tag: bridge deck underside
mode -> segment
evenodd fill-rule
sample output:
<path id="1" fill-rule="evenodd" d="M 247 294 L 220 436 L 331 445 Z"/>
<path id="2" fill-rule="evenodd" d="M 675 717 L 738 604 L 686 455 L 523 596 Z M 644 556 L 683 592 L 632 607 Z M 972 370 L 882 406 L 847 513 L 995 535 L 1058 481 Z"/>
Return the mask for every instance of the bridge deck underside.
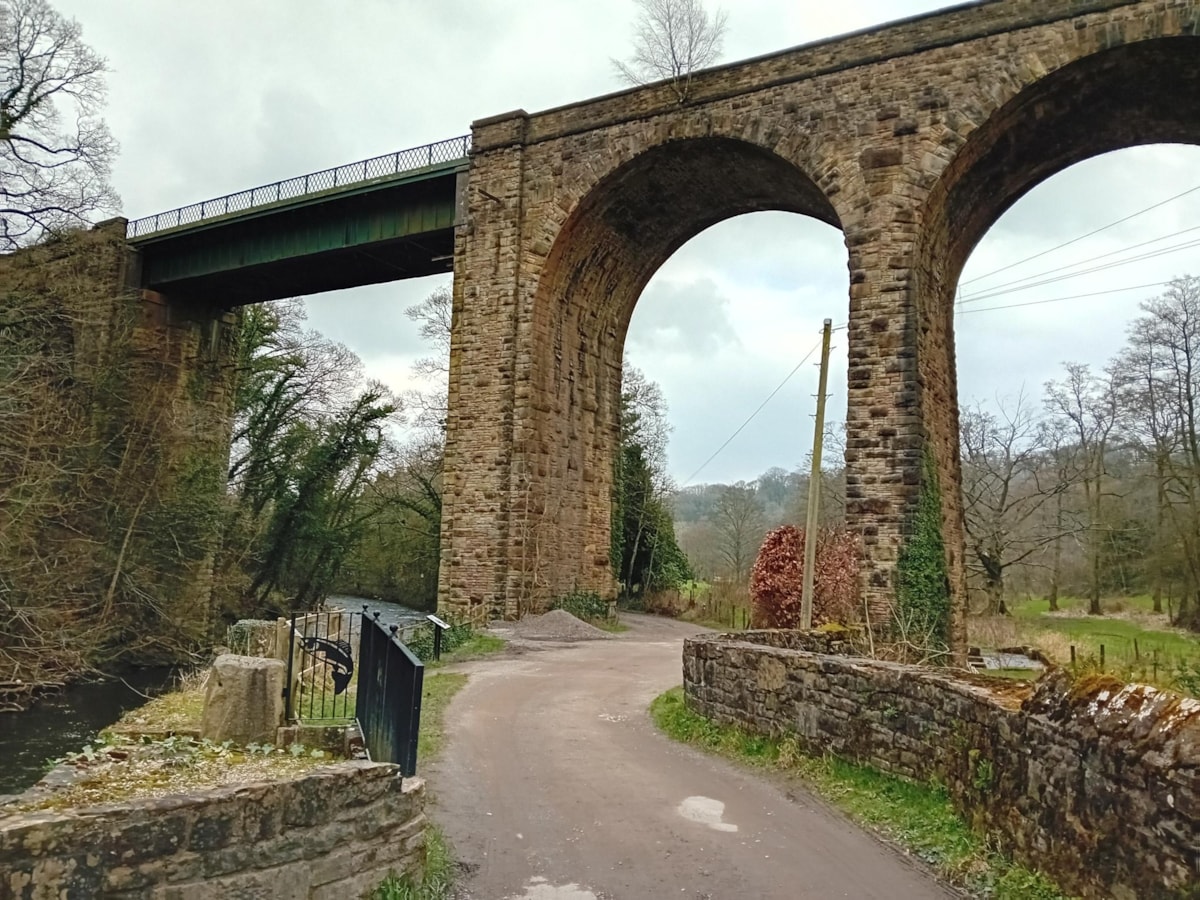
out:
<path id="1" fill-rule="evenodd" d="M 139 243 L 142 260 L 141 285 L 180 298 L 193 298 L 227 307 L 451 271 L 456 198 L 456 173 L 331 200 L 321 203 L 213 223 L 208 226 Z"/>

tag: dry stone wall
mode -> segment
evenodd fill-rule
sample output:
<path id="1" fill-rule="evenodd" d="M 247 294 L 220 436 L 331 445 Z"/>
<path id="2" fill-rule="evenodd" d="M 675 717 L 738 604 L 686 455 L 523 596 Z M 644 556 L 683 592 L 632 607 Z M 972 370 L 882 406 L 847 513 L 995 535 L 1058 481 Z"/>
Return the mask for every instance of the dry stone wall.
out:
<path id="1" fill-rule="evenodd" d="M 197 793 L 85 809 L 34 813 L 0 818 L 0 900 L 101 897 L 128 900 L 210 900 L 249 898 L 256 900 L 330 900 L 360 897 L 394 871 L 419 878 L 423 870 L 425 841 L 424 782 L 419 779 L 400 780 L 398 766 L 346 761 L 294 780 L 219 788 Z"/>
<path id="2" fill-rule="evenodd" d="M 794 734 L 809 752 L 834 754 L 918 781 L 945 784 L 956 806 L 978 828 L 988 831 L 1013 857 L 1056 878 L 1065 889 L 1089 898 L 1192 898 L 1200 888 L 1200 702 L 1142 685 L 1124 685 L 1103 676 L 1073 682 L 1061 671 L 1048 673 L 1023 703 L 1007 702 L 989 689 L 937 671 L 840 655 L 849 648 L 831 636 L 767 632 L 689 639 L 683 652 L 687 706 L 715 720 L 774 735 Z"/>

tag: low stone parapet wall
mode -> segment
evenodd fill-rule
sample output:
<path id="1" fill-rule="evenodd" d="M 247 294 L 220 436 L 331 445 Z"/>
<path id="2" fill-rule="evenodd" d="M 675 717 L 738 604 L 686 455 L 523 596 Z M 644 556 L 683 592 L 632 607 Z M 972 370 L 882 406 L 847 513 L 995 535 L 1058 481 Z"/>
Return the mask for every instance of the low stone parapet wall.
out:
<path id="1" fill-rule="evenodd" d="M 347 761 L 319 769 L 294 780 L 217 788 L 202 792 L 81 809 L 30 813 L 0 818 L 0 897 L 24 900 L 58 897 L 154 898 L 158 900 L 198 900 L 202 898 L 286 898 L 290 900 L 329 900 L 359 897 L 383 880 L 389 871 L 421 875 L 425 847 L 424 782 L 419 779 L 401 779 L 397 765 Z"/>
<path id="2" fill-rule="evenodd" d="M 777 631 L 689 639 L 683 651 L 687 706 L 715 720 L 774 735 L 794 735 L 809 753 L 831 753 L 918 781 L 944 784 L 957 808 L 978 828 L 988 831 L 1016 859 L 1057 879 L 1065 889 L 1089 898 L 1145 898 L 1192 897 L 1200 887 L 1200 702 L 1142 685 L 1125 685 L 1102 675 L 1073 681 L 1063 672 L 1049 672 L 1023 702 L 998 684 L 996 691 L 940 671 L 774 645 L 811 646 L 813 640 Z"/>

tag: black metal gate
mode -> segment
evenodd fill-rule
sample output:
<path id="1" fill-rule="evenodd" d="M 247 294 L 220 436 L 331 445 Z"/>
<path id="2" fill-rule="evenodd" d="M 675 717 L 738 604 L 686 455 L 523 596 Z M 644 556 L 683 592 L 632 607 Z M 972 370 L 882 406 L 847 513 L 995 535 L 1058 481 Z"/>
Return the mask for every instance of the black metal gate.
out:
<path id="1" fill-rule="evenodd" d="M 362 613 L 337 610 L 317 613 L 292 615 L 286 694 L 286 707 L 288 719 L 311 724 L 358 723 L 370 759 L 400 765 L 403 776 L 415 775 L 424 665 L 403 642 L 399 626 L 380 623 L 379 616 Z"/>
<path id="2" fill-rule="evenodd" d="M 398 626 L 384 626 L 375 616 L 372 620 L 364 618 L 361 633 L 356 715 L 371 760 L 397 763 L 406 777 L 416 773 L 417 752 L 424 668 L 422 663 L 400 639 Z"/>

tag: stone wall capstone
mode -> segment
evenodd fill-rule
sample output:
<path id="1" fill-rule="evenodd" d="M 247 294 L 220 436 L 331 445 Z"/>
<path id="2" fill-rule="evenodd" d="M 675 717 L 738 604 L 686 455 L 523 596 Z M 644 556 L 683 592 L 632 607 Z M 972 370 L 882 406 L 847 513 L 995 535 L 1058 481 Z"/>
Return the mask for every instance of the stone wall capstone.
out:
<path id="1" fill-rule="evenodd" d="M 1067 890 L 1089 898 L 1193 898 L 1200 889 L 1200 702 L 1143 685 L 1125 685 L 1108 676 L 1089 676 L 1073 681 L 1062 670 L 1048 672 L 1023 702 L 940 671 L 841 655 L 825 636 L 762 632 L 689 639 L 684 647 L 684 688 L 688 707 L 715 720 L 774 735 L 794 735 L 808 751 L 836 755 L 917 781 L 944 784 L 956 806 L 976 828 L 988 831 L 1016 859 L 1055 878 Z M 783 648 L 814 643 L 831 649 L 832 653 Z"/>
<path id="2" fill-rule="evenodd" d="M 395 765 L 353 761 L 323 767 L 295 780 L 221 787 L 202 792 L 81 809 L 38 812 L 0 818 L 0 899 L 11 900 L 102 897 L 135 900 L 214 900 L 252 897 L 256 900 L 336 900 L 359 897 L 382 881 L 390 871 L 421 877 L 425 847 L 424 782 L 418 778 L 402 780 Z"/>

